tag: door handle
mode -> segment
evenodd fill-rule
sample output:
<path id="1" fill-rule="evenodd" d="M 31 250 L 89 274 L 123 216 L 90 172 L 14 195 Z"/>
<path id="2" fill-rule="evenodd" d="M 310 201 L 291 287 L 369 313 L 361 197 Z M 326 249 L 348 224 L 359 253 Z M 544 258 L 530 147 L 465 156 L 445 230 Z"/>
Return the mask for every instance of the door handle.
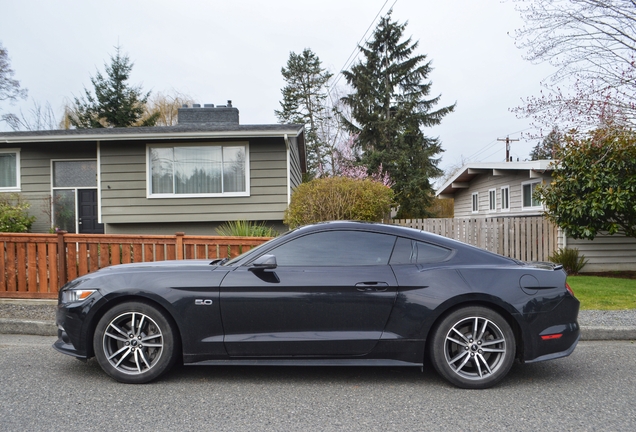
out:
<path id="1" fill-rule="evenodd" d="M 356 284 L 355 286 L 357 290 L 361 292 L 376 291 L 386 291 L 389 285 L 385 282 L 378 282 L 374 281 L 372 282 L 361 282 Z"/>

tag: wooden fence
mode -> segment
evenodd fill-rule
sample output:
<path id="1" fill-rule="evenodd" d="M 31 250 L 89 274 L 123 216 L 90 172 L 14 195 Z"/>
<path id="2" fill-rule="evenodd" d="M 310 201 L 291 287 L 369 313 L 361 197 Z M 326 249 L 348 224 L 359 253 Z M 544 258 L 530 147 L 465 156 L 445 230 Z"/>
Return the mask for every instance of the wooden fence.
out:
<path id="1" fill-rule="evenodd" d="M 58 234 L 0 234 L 0 297 L 11 298 L 57 298 L 58 289 L 68 281 L 107 266 L 125 263 L 146 262 L 165 260 L 198 259 L 211 259 L 233 257 L 262 243 L 270 238 L 206 236 L 187 236 L 182 233 L 171 235 L 103 235 L 69 234 L 62 232 Z"/>
<path id="2" fill-rule="evenodd" d="M 233 257 L 264 242 L 267 238 L 204 236 L 187 236 L 182 233 L 171 235 L 101 235 L 69 234 L 62 232 L 58 234 L 0 234 L 0 298 L 56 298 L 59 288 L 68 281 L 107 266 L 123 263 L 189 259 L 211 259 Z M 556 226 L 541 217 L 511 217 L 507 218 L 476 218 L 393 220 L 394 224 L 412 227 L 452 238 L 506 256 L 525 261 L 547 261 L 549 256 L 557 249 L 558 233 Z"/>
<path id="3" fill-rule="evenodd" d="M 432 219 L 402 220 L 392 220 L 393 224 L 406 226 L 430 232 L 454 239 L 506 256 L 524 261 L 549 261 L 548 257 L 558 249 L 558 228 L 546 219 L 542 217 L 500 217 L 498 218 L 454 218 Z"/>

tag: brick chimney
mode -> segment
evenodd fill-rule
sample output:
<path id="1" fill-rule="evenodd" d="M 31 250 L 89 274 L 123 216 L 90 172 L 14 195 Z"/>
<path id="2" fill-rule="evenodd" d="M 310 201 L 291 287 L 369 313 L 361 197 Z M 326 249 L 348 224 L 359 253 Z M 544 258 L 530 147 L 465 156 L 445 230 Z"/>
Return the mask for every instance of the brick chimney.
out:
<path id="1" fill-rule="evenodd" d="M 217 105 L 215 108 L 214 104 L 205 104 L 202 108 L 200 104 L 193 104 L 191 108 L 186 105 L 178 109 L 178 124 L 217 124 L 221 123 L 239 125 L 239 110 L 232 106 L 232 101 L 228 100 L 226 105 Z"/>

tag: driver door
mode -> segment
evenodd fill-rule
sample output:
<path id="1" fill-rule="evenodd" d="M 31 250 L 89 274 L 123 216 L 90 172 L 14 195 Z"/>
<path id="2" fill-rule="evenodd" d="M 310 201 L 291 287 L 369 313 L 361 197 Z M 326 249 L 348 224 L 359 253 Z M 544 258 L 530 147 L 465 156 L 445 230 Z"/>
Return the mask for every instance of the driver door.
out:
<path id="1" fill-rule="evenodd" d="M 228 274 L 221 284 L 220 305 L 225 335 L 224 341 L 227 352 L 234 357 L 314 357 L 357 356 L 369 353 L 380 339 L 397 295 L 397 281 L 388 263 L 396 238 L 390 235 L 361 231 L 325 231 L 296 238 L 267 252 L 277 258 L 277 268 L 256 270 L 247 266 L 240 267 Z"/>

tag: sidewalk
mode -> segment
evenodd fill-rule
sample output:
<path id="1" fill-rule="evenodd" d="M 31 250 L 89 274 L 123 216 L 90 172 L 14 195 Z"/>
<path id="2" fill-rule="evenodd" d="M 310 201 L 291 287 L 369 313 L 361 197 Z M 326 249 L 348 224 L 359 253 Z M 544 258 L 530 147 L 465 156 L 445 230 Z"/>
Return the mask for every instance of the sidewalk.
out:
<path id="1" fill-rule="evenodd" d="M 26 300 L 0 299 L 0 334 L 22 334 L 48 336 L 57 336 L 55 321 L 56 300 Z M 636 310 L 620 310 L 606 311 L 584 310 L 579 312 L 579 323 L 581 327 L 581 340 L 636 340 Z"/>

